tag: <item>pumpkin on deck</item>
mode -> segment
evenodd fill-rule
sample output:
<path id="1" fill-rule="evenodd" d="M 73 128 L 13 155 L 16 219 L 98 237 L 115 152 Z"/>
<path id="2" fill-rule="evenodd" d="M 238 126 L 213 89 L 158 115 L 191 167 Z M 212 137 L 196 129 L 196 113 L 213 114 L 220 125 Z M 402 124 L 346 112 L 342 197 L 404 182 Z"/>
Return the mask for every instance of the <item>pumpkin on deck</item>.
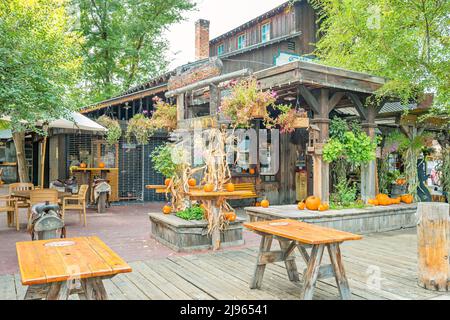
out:
<path id="1" fill-rule="evenodd" d="M 400 197 L 402 202 L 406 203 L 407 204 L 412 204 L 414 200 L 414 197 L 411 195 L 404 195 Z"/>
<path id="2" fill-rule="evenodd" d="M 169 187 L 172 181 L 172 180 L 168 178 L 164 181 L 166 182 L 164 183 L 166 187 Z"/>
<path id="3" fill-rule="evenodd" d="M 304 201 L 300 202 L 298 204 L 298 209 L 300 210 L 304 210 L 306 209 L 306 205 Z"/>
<path id="4" fill-rule="evenodd" d="M 188 184 L 190 187 L 194 187 L 198 184 L 197 183 L 196 179 L 192 178 L 188 180 Z"/>
<path id="5" fill-rule="evenodd" d="M 85 169 L 87 168 L 87 164 L 85 163 L 81 163 L 79 166 L 80 168 Z"/>
<path id="6" fill-rule="evenodd" d="M 379 201 L 376 199 L 369 199 L 368 202 L 369 205 L 377 206 L 379 205 Z"/>
<path id="7" fill-rule="evenodd" d="M 255 207 L 261 207 L 261 202 L 256 202 L 255 205 Z"/>
<path id="8" fill-rule="evenodd" d="M 99 164 L 99 168 L 103 169 L 103 168 L 107 167 L 106 166 L 104 162 L 100 162 Z"/>
<path id="9" fill-rule="evenodd" d="M 261 207 L 266 208 L 267 208 L 271 205 L 270 204 L 268 200 L 265 200 L 261 201 Z"/>
<path id="10" fill-rule="evenodd" d="M 226 220 L 230 222 L 234 222 L 236 220 L 237 216 L 235 212 L 227 212 L 225 215 Z"/>
<path id="11" fill-rule="evenodd" d="M 167 215 L 171 213 L 172 212 L 172 208 L 171 207 L 166 205 L 165 207 L 164 205 L 162 212 L 163 210 L 163 213 Z"/>
<path id="12" fill-rule="evenodd" d="M 321 205 L 321 200 L 319 197 L 311 196 L 306 199 L 306 208 L 309 210 L 316 211 L 318 210 L 320 205 Z"/>
<path id="13" fill-rule="evenodd" d="M 329 205 L 327 204 L 320 204 L 318 208 L 318 211 L 325 211 L 329 210 Z"/>
<path id="14" fill-rule="evenodd" d="M 205 192 L 213 192 L 214 190 L 214 185 L 210 184 L 206 184 L 203 189 L 204 189 Z"/>

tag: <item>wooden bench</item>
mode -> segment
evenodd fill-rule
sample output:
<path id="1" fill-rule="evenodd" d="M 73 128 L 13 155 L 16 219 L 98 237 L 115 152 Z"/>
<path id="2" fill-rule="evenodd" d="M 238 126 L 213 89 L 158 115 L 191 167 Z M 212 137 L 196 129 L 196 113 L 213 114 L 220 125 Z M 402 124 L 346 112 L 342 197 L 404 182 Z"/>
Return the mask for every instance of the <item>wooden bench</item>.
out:
<path id="1" fill-rule="evenodd" d="M 258 197 L 259 197 L 257 193 L 256 194 L 256 189 L 255 184 L 251 183 L 237 183 L 239 184 L 234 184 L 235 187 L 235 191 L 248 191 L 249 193 L 248 195 L 244 196 L 241 198 L 239 199 L 255 199 L 255 203 Z"/>
<path id="2" fill-rule="evenodd" d="M 270 263 L 281 262 L 285 263 L 289 279 L 293 282 L 299 282 L 299 276 L 295 259 L 292 254 L 297 247 L 307 266 L 303 273 L 303 286 L 301 294 L 301 298 L 305 300 L 312 300 L 315 286 L 317 280 L 334 277 L 342 299 L 351 299 L 351 293 L 342 262 L 340 250 L 340 244 L 346 241 L 363 239 L 361 236 L 341 231 L 288 219 L 284 220 L 265 221 L 261 222 L 245 223 L 244 226 L 262 236 L 256 268 L 253 278 L 250 285 L 250 289 L 260 289 L 262 284 L 263 277 L 266 265 Z M 327 265 L 321 266 L 322 258 L 325 247 L 327 248 L 330 258 L 331 264 Z M 273 239 L 278 240 L 281 250 L 277 251 L 270 251 Z M 307 248 L 312 248 L 309 254 Z"/>

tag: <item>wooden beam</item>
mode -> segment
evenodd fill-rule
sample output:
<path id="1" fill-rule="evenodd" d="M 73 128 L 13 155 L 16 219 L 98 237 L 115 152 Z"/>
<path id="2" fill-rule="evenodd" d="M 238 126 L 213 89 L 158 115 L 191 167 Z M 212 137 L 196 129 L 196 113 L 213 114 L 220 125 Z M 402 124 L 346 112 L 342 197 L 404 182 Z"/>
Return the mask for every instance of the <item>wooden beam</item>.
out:
<path id="1" fill-rule="evenodd" d="M 367 110 L 362 103 L 360 98 L 359 97 L 359 96 L 354 93 L 348 92 L 347 95 L 352 102 L 356 110 L 360 116 L 363 120 L 367 120 L 368 117 Z"/>
<path id="2" fill-rule="evenodd" d="M 345 93 L 343 92 L 335 92 L 329 101 L 328 104 L 328 113 L 329 113 L 335 108 L 345 95 Z"/>
<path id="3" fill-rule="evenodd" d="M 314 95 L 310 92 L 308 88 L 307 89 L 304 85 L 300 85 L 299 88 L 300 93 L 305 100 L 308 105 L 313 111 L 314 113 L 319 114 L 320 114 L 320 106 L 319 102 Z"/>

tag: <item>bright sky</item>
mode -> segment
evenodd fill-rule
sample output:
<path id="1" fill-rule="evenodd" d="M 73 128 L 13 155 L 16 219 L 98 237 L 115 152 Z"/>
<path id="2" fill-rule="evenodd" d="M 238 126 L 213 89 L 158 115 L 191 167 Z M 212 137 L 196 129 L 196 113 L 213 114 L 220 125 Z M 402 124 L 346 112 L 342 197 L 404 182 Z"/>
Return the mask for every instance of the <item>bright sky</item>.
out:
<path id="1" fill-rule="evenodd" d="M 212 39 L 264 13 L 287 1 L 285 0 L 228 0 L 224 1 L 218 0 L 196 0 L 197 4 L 197 10 L 188 14 L 185 21 L 173 26 L 167 31 L 167 35 L 170 45 L 170 52 L 167 54 L 172 61 L 169 67 L 174 68 L 183 64 L 194 61 L 195 57 L 195 20 L 202 19 L 210 20 L 210 38 Z"/>

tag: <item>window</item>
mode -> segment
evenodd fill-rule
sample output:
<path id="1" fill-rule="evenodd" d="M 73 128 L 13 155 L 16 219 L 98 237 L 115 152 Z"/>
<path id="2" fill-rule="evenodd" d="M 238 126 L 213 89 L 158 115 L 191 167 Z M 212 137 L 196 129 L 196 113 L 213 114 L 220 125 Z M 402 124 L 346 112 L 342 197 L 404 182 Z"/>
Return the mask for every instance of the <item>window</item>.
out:
<path id="1" fill-rule="evenodd" d="M 265 23 L 267 24 L 262 25 L 261 30 L 261 40 L 262 42 L 266 42 L 270 40 L 270 33 L 271 29 L 270 27 L 270 23 Z"/>
<path id="2" fill-rule="evenodd" d="M 247 35 L 243 34 L 239 36 L 238 37 L 238 49 L 242 49 L 246 47 L 246 36 Z"/>
<path id="3" fill-rule="evenodd" d="M 222 55 L 224 52 L 224 45 L 223 43 L 219 45 L 217 49 L 217 55 Z"/>

